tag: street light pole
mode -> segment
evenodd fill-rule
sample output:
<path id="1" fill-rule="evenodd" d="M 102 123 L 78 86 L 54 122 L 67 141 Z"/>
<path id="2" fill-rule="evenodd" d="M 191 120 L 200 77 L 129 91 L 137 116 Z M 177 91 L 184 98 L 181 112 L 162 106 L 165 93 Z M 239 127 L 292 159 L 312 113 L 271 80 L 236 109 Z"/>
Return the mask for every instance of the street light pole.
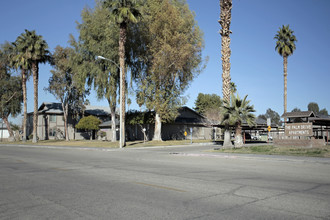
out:
<path id="1" fill-rule="evenodd" d="M 0 120 L 1 126 L 2 124 L 1 131 L 1 143 L 3 140 L 3 120 Z"/>
<path id="2" fill-rule="evenodd" d="M 116 65 L 116 67 L 120 69 L 120 127 L 119 131 L 120 135 L 119 146 L 121 148 L 123 148 L 123 138 L 126 138 L 124 137 L 123 136 L 123 112 L 122 114 L 123 105 L 126 103 L 123 103 L 122 98 L 123 93 L 122 86 L 122 70 L 117 63 L 112 60 L 109 59 L 102 56 L 97 56 L 97 59 L 101 59 L 109 61 Z M 114 120 L 116 119 L 111 119 Z"/>

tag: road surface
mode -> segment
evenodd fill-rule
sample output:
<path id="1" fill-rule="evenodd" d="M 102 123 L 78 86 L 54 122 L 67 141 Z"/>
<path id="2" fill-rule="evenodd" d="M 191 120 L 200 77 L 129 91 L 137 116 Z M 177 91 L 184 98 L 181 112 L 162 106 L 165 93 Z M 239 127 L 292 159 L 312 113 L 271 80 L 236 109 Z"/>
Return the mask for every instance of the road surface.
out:
<path id="1" fill-rule="evenodd" d="M 15 146 L 0 145 L 0 219 L 144 219 L 308 219 L 330 219 L 330 159 L 294 157 L 217 154 L 204 152 L 213 148 L 212 146 L 166 147 L 126 149 L 109 149 Z"/>

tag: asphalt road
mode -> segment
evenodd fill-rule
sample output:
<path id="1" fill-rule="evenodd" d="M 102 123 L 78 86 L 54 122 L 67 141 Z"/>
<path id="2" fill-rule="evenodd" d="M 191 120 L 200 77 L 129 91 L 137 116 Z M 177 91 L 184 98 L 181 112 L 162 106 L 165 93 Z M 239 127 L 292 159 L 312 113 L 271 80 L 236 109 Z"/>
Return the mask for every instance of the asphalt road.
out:
<path id="1" fill-rule="evenodd" d="M 212 154 L 205 152 L 210 146 L 142 148 L 136 149 L 113 149 L 107 150 L 83 148 L 70 149 L 58 148 L 8 146 L 0 145 L 0 219 L 165 219 L 330 219 L 330 159 L 271 156 Z"/>

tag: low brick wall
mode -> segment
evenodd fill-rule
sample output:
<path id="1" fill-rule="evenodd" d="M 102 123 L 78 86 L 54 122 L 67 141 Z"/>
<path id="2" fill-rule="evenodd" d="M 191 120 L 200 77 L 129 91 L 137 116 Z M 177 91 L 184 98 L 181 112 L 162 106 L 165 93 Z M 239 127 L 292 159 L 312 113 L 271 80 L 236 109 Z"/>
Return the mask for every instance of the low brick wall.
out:
<path id="1" fill-rule="evenodd" d="M 326 144 L 324 139 L 274 139 L 274 142 L 273 142 L 275 146 L 298 147 L 304 147 L 309 148 L 316 147 L 325 146 Z"/>

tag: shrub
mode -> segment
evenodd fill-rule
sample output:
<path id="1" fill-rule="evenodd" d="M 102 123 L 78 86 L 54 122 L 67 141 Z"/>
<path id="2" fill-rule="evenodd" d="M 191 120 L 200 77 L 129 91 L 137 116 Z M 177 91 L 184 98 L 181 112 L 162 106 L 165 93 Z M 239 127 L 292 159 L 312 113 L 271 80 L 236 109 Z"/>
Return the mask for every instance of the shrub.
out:
<path id="1" fill-rule="evenodd" d="M 106 132 L 102 131 L 99 131 L 97 134 L 97 136 L 100 136 L 101 138 L 106 137 Z"/>

